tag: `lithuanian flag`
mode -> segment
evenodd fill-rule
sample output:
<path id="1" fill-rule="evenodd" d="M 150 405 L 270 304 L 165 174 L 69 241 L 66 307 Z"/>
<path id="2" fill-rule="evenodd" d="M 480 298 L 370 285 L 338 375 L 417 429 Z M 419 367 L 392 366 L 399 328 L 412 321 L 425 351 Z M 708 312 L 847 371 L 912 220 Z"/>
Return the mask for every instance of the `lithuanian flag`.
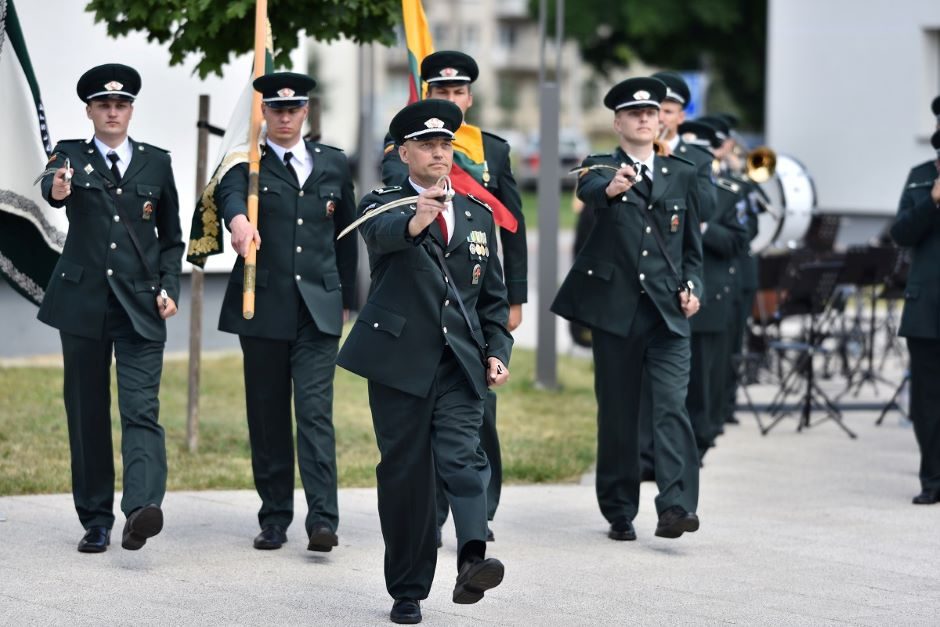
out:
<path id="1" fill-rule="evenodd" d="M 450 177 L 455 190 L 465 195 L 470 194 L 488 204 L 493 211 L 494 219 L 497 225 L 514 233 L 518 230 L 518 221 L 512 214 L 482 183 L 486 166 L 481 129 L 465 122 L 457 131 L 454 143 L 454 162 Z M 422 99 L 424 94 L 420 73 L 420 66 L 423 59 L 434 51 L 433 44 L 421 0 L 402 0 L 402 12 L 410 75 L 409 80 L 409 104 Z"/>

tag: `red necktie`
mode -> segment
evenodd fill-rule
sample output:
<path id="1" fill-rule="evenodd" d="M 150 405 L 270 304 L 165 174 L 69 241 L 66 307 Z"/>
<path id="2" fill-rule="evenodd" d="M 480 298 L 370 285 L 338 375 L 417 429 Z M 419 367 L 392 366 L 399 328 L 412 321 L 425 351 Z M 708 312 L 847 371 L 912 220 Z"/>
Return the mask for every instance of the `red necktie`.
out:
<path id="1" fill-rule="evenodd" d="M 448 243 L 448 232 L 446 222 L 442 213 L 438 213 L 435 219 L 442 233 L 443 237 L 443 241 L 445 245 Z"/>

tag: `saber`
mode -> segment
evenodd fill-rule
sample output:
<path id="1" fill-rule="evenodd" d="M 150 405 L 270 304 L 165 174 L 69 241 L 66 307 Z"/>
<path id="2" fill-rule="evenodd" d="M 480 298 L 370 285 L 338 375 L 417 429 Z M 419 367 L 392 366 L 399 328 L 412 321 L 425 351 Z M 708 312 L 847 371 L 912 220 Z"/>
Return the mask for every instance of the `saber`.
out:
<path id="1" fill-rule="evenodd" d="M 349 233 L 357 229 L 360 225 L 373 218 L 395 208 L 409 205 L 417 202 L 419 196 L 415 195 L 399 199 L 373 208 L 365 211 L 361 216 L 352 222 L 345 228 L 341 232 L 337 237 L 337 241 Z M 450 203 L 455 194 L 449 177 L 446 174 L 438 179 L 435 186 L 443 188 L 444 194 L 444 203 Z"/>
<path id="2" fill-rule="evenodd" d="M 580 177 L 590 171 L 609 170 L 617 173 L 621 168 L 605 164 L 595 164 L 590 166 L 583 166 L 574 168 L 568 171 L 567 175 L 576 174 Z M 634 184 L 638 183 L 642 180 L 642 176 L 638 173 L 631 179 Z"/>

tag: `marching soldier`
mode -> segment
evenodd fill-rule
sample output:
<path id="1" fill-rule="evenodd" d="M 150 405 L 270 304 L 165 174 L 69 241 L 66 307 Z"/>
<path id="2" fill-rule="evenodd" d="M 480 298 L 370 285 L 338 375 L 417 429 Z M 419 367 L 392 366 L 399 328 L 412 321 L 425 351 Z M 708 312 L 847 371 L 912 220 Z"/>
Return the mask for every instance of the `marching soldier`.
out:
<path id="1" fill-rule="evenodd" d="M 734 266 L 737 257 L 748 242 L 747 231 L 738 219 L 739 210 L 747 203 L 746 192 L 740 184 L 721 176 L 715 176 L 714 183 L 717 199 L 713 215 L 701 224 L 703 255 L 703 278 L 707 287 L 707 296 L 699 313 L 690 320 L 692 360 L 688 394 L 686 404 L 695 435 L 700 461 L 721 431 L 725 416 L 726 402 L 726 377 L 730 370 L 730 353 L 731 343 L 728 322 L 736 316 L 735 299 L 738 291 Z M 677 131 L 685 138 L 693 137 L 709 152 L 723 143 L 714 127 L 694 121 L 680 124 Z"/>
<path id="2" fill-rule="evenodd" d="M 914 504 L 932 504 L 940 502 L 940 414 L 937 410 L 940 403 L 940 336 L 936 306 L 940 299 L 940 220 L 940 108 L 940 95 L 933 102 L 932 109 L 937 118 L 937 130 L 930 139 L 937 157 L 917 166 L 910 171 L 901 196 L 898 213 L 890 233 L 897 244 L 911 249 L 912 261 L 905 293 L 905 301 L 899 334 L 906 338 L 910 357 L 910 415 L 921 454 L 919 475 L 922 491 L 912 499 Z"/>
<path id="3" fill-rule="evenodd" d="M 372 284 L 370 295 L 339 355 L 339 365 L 368 379 L 370 403 L 381 460 L 376 469 L 379 513 L 385 545 L 385 578 L 388 591 L 395 601 L 389 618 L 396 623 L 420 623 L 420 601 L 428 596 L 436 565 L 435 504 L 435 472 L 441 479 L 453 512 L 458 542 L 458 576 L 453 595 L 454 603 L 475 603 L 502 580 L 504 569 L 500 561 L 486 557 L 488 461 L 480 446 L 479 432 L 487 388 L 507 381 L 512 337 L 506 328 L 508 307 L 501 266 L 494 249 L 496 228 L 489 207 L 472 196 L 456 195 L 449 200 L 438 182 L 452 170 L 454 134 L 463 120 L 457 104 L 429 98 L 404 107 L 393 119 L 389 129 L 409 173 L 394 186 L 375 190 L 360 202 L 360 213 L 418 194 L 410 205 L 380 213 L 359 227 L 369 250 Z"/>
<path id="4" fill-rule="evenodd" d="M 163 149 L 129 138 L 128 128 L 142 80 L 135 69 L 121 64 L 106 64 L 90 69 L 78 80 L 77 91 L 95 131 L 90 140 L 63 140 L 57 144 L 41 184 L 43 196 L 54 207 L 66 209 L 70 225 L 64 249 L 51 278 L 37 318 L 60 330 L 64 363 L 64 396 L 71 452 L 73 495 L 79 518 L 86 531 L 78 546 L 79 552 L 98 553 L 107 549 L 113 524 L 114 474 L 110 414 L 110 366 L 113 352 L 117 365 L 118 402 L 122 429 L 123 489 L 121 508 L 127 517 L 122 536 L 122 548 L 136 551 L 162 530 L 167 469 L 164 432 L 158 421 L 158 397 L 166 335 L 165 320 L 176 313 L 183 244 L 178 212 L 178 199 L 169 156 Z"/>
<path id="5" fill-rule="evenodd" d="M 666 94 L 666 85 L 655 78 L 631 78 L 612 87 L 603 103 L 615 112 L 613 125 L 621 144 L 612 154 L 589 156 L 583 163 L 584 172 L 577 188 L 580 199 L 595 208 L 598 221 L 555 298 L 551 311 L 592 329 L 598 415 L 597 492 L 600 509 L 610 524 L 609 537 L 616 540 L 634 540 L 636 535 L 632 522 L 638 510 L 640 481 L 638 431 L 641 379 L 649 377 L 658 496 L 655 502 L 659 516 L 656 536 L 675 538 L 699 528 L 697 508 L 699 459 L 685 404 L 690 358 L 688 318 L 696 313 L 703 292 L 700 220 L 695 166 L 684 158 L 655 156 L 653 143 L 659 132 L 659 107 Z"/>
<path id="6" fill-rule="evenodd" d="M 499 234 L 508 300 L 510 306 L 508 330 L 514 331 L 522 321 L 522 306 L 527 300 L 527 255 L 526 234 L 520 194 L 511 170 L 509 145 L 503 138 L 463 122 L 454 139 L 455 156 L 472 176 L 507 208 L 517 220 L 518 227 L 515 233 L 507 229 L 500 229 Z M 448 100 L 459 106 L 464 116 L 473 103 L 472 84 L 478 77 L 479 70 L 474 58 L 457 51 L 439 51 L 426 56 L 421 65 L 421 78 L 427 85 L 427 97 Z M 502 480 L 501 456 L 496 425 L 496 393 L 489 391 L 486 398 L 484 417 L 480 432 L 481 445 L 490 462 L 491 478 L 487 488 L 488 521 L 493 521 L 499 502 Z M 400 160 L 395 141 L 388 137 L 382 167 L 382 178 L 385 185 L 398 184 L 407 174 L 407 168 Z M 448 504 L 442 485 L 438 480 L 437 519 L 438 529 L 445 523 L 448 512 Z M 492 531 L 488 529 L 488 542 L 494 539 Z"/>
<path id="7" fill-rule="evenodd" d="M 247 414 L 255 485 L 262 502 L 258 517 L 261 531 L 252 543 L 257 550 L 279 549 L 287 540 L 286 531 L 293 519 L 294 461 L 291 410 L 291 392 L 297 424 L 297 458 L 308 509 L 305 524 L 309 551 L 329 552 L 337 543 L 338 512 L 334 430 L 332 420 L 333 383 L 336 357 L 344 319 L 355 300 L 356 243 L 354 237 L 335 242 L 337 234 L 354 219 L 353 187 L 345 155 L 338 148 L 301 140 L 301 130 L 308 111 L 308 92 L 315 87 L 315 80 L 302 74 L 279 72 L 256 78 L 253 88 L 262 93 L 262 109 L 268 132 L 260 164 L 258 228 L 252 227 L 247 218 L 248 164 L 239 164 L 225 174 L 214 194 L 231 234 L 232 245 L 240 255 L 233 268 L 221 310 L 219 330 L 238 334 L 243 353 Z M 249 321 L 242 317 L 244 259 L 251 241 L 258 245 L 255 316 Z"/>

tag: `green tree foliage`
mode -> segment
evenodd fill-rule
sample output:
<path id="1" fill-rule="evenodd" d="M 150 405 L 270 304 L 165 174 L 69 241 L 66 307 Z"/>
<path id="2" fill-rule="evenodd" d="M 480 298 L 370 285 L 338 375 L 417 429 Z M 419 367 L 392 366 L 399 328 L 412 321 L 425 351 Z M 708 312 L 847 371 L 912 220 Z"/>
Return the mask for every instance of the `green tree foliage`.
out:
<path id="1" fill-rule="evenodd" d="M 94 14 L 96 22 L 106 22 L 109 36 L 115 37 L 138 31 L 146 33 L 149 40 L 164 44 L 168 42 L 172 65 L 179 65 L 192 53 L 200 58 L 195 71 L 203 78 L 210 73 L 221 74 L 221 68 L 232 56 L 250 51 L 253 47 L 255 0 L 89 0 L 85 10 Z M 328 41 L 346 37 L 358 42 L 380 41 L 388 44 L 394 40 L 394 26 L 400 20 L 401 0 L 268 0 L 268 16 L 274 36 L 276 66 L 288 65 L 288 54 L 297 47 L 300 32 L 319 40 Z"/>
<path id="2" fill-rule="evenodd" d="M 764 78 L 767 26 L 767 0 L 620 0 L 616 2 L 604 0 L 580 0 L 565 3 L 565 37 L 577 42 L 586 61 L 599 73 L 613 80 L 621 77 L 623 70 L 633 61 L 640 60 L 655 67 L 682 71 L 707 70 L 712 81 L 712 89 L 729 93 L 746 126 L 756 129 L 762 128 L 764 113 Z M 547 0 L 549 29 L 554 30 L 554 0 Z M 531 15 L 537 16 L 539 0 L 530 0 Z"/>

